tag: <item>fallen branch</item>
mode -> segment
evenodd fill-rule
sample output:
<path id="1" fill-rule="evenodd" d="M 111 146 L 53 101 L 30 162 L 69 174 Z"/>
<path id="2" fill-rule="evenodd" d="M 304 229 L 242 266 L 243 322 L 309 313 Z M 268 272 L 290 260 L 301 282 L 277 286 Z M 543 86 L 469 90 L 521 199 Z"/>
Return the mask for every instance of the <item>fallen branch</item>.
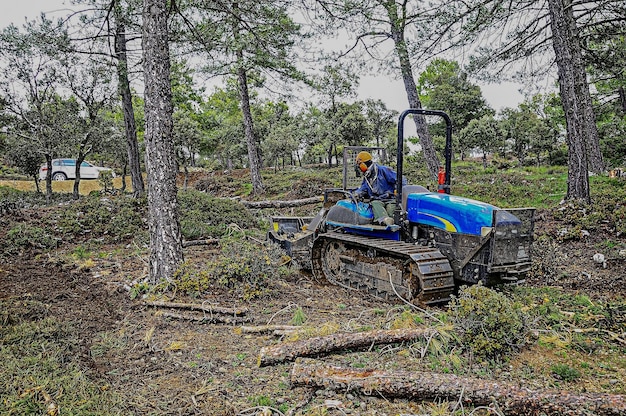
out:
<path id="1" fill-rule="evenodd" d="M 412 341 L 420 337 L 427 337 L 437 332 L 431 329 L 400 329 L 398 330 L 379 330 L 355 333 L 342 333 L 312 338 L 295 342 L 285 343 L 264 347 L 261 349 L 258 362 L 259 366 L 267 366 L 287 361 L 291 361 L 299 357 L 304 357 L 318 355 L 334 351 L 347 349 L 368 348 L 374 345 L 398 343 L 401 342 Z"/>
<path id="2" fill-rule="evenodd" d="M 246 318 L 239 318 L 217 315 L 199 315 L 181 314 L 170 312 L 161 311 L 156 315 L 168 318 L 172 318 L 182 320 L 186 320 L 203 323 L 215 323 L 236 324 L 240 324 L 250 321 Z"/>
<path id="3" fill-rule="evenodd" d="M 297 331 L 303 328 L 300 326 L 282 325 L 263 325 L 259 326 L 243 326 L 235 328 L 235 332 L 240 334 L 243 333 L 266 333 L 278 331 Z"/>
<path id="4" fill-rule="evenodd" d="M 219 244 L 219 239 L 206 239 L 204 240 L 198 240 L 186 241 L 182 242 L 182 247 L 184 248 L 192 246 L 207 245 L 215 245 Z"/>
<path id="5" fill-rule="evenodd" d="M 626 396 L 614 394 L 592 393 L 583 393 L 577 394 L 563 391 L 547 390 L 532 390 L 515 384 L 460 377 L 454 375 L 417 372 L 388 372 L 377 370 L 368 370 L 330 367 L 319 361 L 308 359 L 298 359 L 294 365 L 291 374 L 291 383 L 295 386 L 304 386 L 329 389 L 337 391 L 350 391 L 365 395 L 380 395 L 386 398 L 402 398 L 416 400 L 440 400 L 459 401 L 476 406 L 487 406 L 495 401 L 500 409 L 508 416 L 520 415 L 525 416 L 533 415 L 568 416 L 592 414 L 598 416 L 626 416 Z"/>
<path id="6" fill-rule="evenodd" d="M 223 314 L 228 315 L 239 316 L 244 315 L 248 313 L 248 309 L 244 308 L 230 308 L 215 306 L 208 304 L 190 304 L 173 302 L 157 301 L 145 301 L 144 303 L 149 306 L 180 309 L 197 310 L 203 311 L 212 314 Z"/>
<path id="7" fill-rule="evenodd" d="M 253 208 L 257 209 L 264 208 L 276 208 L 295 207 L 307 205 L 317 203 L 323 201 L 323 197 L 319 196 L 312 197 L 303 199 L 287 201 L 258 201 L 254 202 L 250 201 L 241 201 L 239 202 L 248 208 Z"/>

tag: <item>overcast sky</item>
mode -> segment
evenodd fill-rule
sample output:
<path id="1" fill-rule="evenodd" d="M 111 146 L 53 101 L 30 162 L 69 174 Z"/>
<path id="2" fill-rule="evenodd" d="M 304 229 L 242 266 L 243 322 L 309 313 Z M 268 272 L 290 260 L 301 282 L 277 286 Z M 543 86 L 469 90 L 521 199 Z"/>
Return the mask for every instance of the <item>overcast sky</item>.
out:
<path id="1" fill-rule="evenodd" d="M 20 28 L 26 19 L 30 20 L 38 16 L 41 12 L 60 17 L 65 16 L 71 8 L 70 0 L 0 0 L 3 4 L 3 9 L 0 13 L 0 27 L 4 28 L 12 22 Z M 384 76 L 375 77 L 374 76 L 361 77 L 359 93 L 359 99 L 373 98 L 382 100 L 390 108 L 401 112 L 408 107 L 406 95 L 402 81 Z M 499 110 L 505 107 L 516 107 L 523 100 L 523 96 L 519 92 L 520 85 L 510 83 L 481 85 L 483 95 L 495 110 Z"/>

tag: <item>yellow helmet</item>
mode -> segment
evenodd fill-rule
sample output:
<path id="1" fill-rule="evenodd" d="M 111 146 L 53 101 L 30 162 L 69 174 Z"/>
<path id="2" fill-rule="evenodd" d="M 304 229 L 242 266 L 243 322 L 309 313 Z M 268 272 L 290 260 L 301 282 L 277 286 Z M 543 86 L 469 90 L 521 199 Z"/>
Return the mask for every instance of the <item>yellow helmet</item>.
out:
<path id="1" fill-rule="evenodd" d="M 356 159 L 355 161 L 357 166 L 362 172 L 366 172 L 369 166 L 370 164 L 371 166 L 372 157 L 370 153 L 366 151 L 362 151 L 357 154 Z"/>
<path id="2" fill-rule="evenodd" d="M 372 157 L 370 153 L 366 151 L 362 151 L 358 153 L 356 157 L 356 163 L 364 163 L 372 160 Z"/>

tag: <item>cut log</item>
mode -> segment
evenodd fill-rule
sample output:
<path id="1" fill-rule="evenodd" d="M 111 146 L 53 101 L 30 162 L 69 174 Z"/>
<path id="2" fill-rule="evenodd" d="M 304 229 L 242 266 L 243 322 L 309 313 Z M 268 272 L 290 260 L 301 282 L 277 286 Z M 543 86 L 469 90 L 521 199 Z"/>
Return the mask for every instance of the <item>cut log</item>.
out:
<path id="1" fill-rule="evenodd" d="M 205 239 L 203 240 L 196 240 L 186 241 L 182 242 L 182 247 L 184 248 L 192 246 L 207 245 L 218 245 L 220 241 L 219 239 Z"/>
<path id="2" fill-rule="evenodd" d="M 183 309 L 194 310 L 198 310 L 210 313 L 238 316 L 244 315 L 248 313 L 248 309 L 244 308 L 229 308 L 216 306 L 208 304 L 192 304 L 172 302 L 160 301 L 145 301 L 144 304 L 151 306 L 167 308 Z"/>
<path id="3" fill-rule="evenodd" d="M 409 341 L 413 341 L 420 337 L 429 337 L 437 333 L 434 329 L 419 329 L 379 330 L 356 333 L 341 333 L 307 339 L 299 341 L 268 346 L 261 349 L 258 362 L 259 366 L 267 366 L 287 361 L 291 361 L 299 357 L 307 357 L 314 356 L 340 350 L 351 349 L 369 348 L 374 345 L 398 343 Z"/>
<path id="4" fill-rule="evenodd" d="M 291 374 L 291 381 L 294 386 L 304 386 L 330 389 L 336 391 L 350 391 L 365 395 L 379 395 L 386 398 L 402 398 L 421 401 L 436 400 L 461 401 L 472 406 L 487 406 L 495 402 L 500 410 L 508 416 L 518 415 L 523 416 L 545 415 L 556 416 L 592 415 L 599 416 L 626 416 L 626 395 L 595 393 L 576 393 L 552 390 L 534 390 L 510 383 L 459 377 L 454 375 L 419 372 L 389 372 L 377 370 L 353 369 L 329 366 L 324 363 L 310 359 L 298 359 L 294 365 Z"/>
<path id="5" fill-rule="evenodd" d="M 258 209 L 263 208 L 276 208 L 295 207 L 313 204 L 323 201 L 323 197 L 319 196 L 312 197 L 303 199 L 286 201 L 241 201 L 239 202 L 248 208 Z"/>
<path id="6" fill-rule="evenodd" d="M 303 328 L 299 326 L 285 325 L 261 325 L 259 326 L 245 326 L 237 327 L 235 330 L 236 333 L 268 333 L 276 331 L 297 331 Z"/>
<path id="7" fill-rule="evenodd" d="M 235 325 L 244 323 L 249 321 L 249 319 L 232 317 L 220 315 L 203 315 L 181 314 L 169 312 L 162 311 L 158 313 L 158 316 L 182 320 L 187 320 L 202 323 L 219 323 L 230 324 Z"/>

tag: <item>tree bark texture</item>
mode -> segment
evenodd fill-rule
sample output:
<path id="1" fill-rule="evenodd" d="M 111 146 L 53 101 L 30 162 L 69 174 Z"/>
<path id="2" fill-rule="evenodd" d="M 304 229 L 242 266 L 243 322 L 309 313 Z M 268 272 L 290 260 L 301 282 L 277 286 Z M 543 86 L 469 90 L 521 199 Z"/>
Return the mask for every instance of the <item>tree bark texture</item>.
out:
<path id="1" fill-rule="evenodd" d="M 602 416 L 626 415 L 626 396 L 613 394 L 591 393 L 583 393 L 577 394 L 564 391 L 546 390 L 533 390 L 516 384 L 461 377 L 449 374 L 398 371 L 393 373 L 384 371 L 330 367 L 322 362 L 309 359 L 298 359 L 292 368 L 291 383 L 295 386 L 304 386 L 329 389 L 337 391 L 350 391 L 365 395 L 377 395 L 387 398 L 403 398 L 413 400 L 438 400 L 459 401 L 476 406 L 487 406 L 495 402 L 505 415 L 536 416 L 542 415 L 557 416 L 589 415 Z"/>
<path id="2" fill-rule="evenodd" d="M 414 76 L 411 68 L 411 64 L 404 35 L 404 21 L 398 17 L 398 11 L 396 1 L 384 1 L 385 5 L 391 25 L 391 36 L 394 42 L 396 54 L 398 58 L 409 106 L 412 109 L 420 109 L 422 106 L 417 93 L 417 89 Z M 440 164 L 434 145 L 427 126 L 425 117 L 422 115 L 413 115 L 414 120 L 417 132 L 427 166 L 432 178 L 436 180 Z"/>
<path id="3" fill-rule="evenodd" d="M 603 170 L 602 157 L 599 148 L 599 138 L 585 71 L 580 43 L 572 8 L 572 0 L 548 0 L 549 5 L 552 34 L 552 42 L 557 64 L 560 90 L 566 121 L 568 152 L 568 186 L 566 199 L 577 199 L 590 202 L 590 195 L 588 173 L 590 166 L 593 171 L 599 172 Z"/>
<path id="4" fill-rule="evenodd" d="M 115 37 L 115 53 L 118 62 L 117 69 L 119 92 L 121 97 L 125 128 L 125 134 L 127 146 L 128 163 L 130 170 L 130 174 L 133 191 L 133 196 L 136 198 L 143 196 L 145 192 L 145 188 L 141 170 L 139 150 L 132 96 L 128 74 L 128 65 L 125 28 L 122 18 L 116 8 L 115 18 L 116 22 Z"/>
<path id="5" fill-rule="evenodd" d="M 145 94 L 145 118 L 146 168 L 148 176 L 148 209 L 150 240 L 149 279 L 154 283 L 161 279 L 171 280 L 183 259 L 180 227 L 178 213 L 176 178 L 177 170 L 172 133 L 173 122 L 172 117 L 173 108 L 171 91 L 167 17 L 167 0 L 144 0 L 143 17 L 143 35 Z"/>
<path id="6" fill-rule="evenodd" d="M 294 342 L 278 344 L 261 348 L 258 362 L 259 366 L 266 366 L 288 361 L 292 361 L 299 357 L 303 357 L 314 356 L 340 350 L 362 348 L 369 348 L 374 345 L 398 343 L 402 342 L 411 341 L 421 337 L 430 337 L 437 333 L 435 330 L 422 328 L 418 329 L 379 330 L 356 333 L 339 333 L 326 336 L 312 338 Z"/>

